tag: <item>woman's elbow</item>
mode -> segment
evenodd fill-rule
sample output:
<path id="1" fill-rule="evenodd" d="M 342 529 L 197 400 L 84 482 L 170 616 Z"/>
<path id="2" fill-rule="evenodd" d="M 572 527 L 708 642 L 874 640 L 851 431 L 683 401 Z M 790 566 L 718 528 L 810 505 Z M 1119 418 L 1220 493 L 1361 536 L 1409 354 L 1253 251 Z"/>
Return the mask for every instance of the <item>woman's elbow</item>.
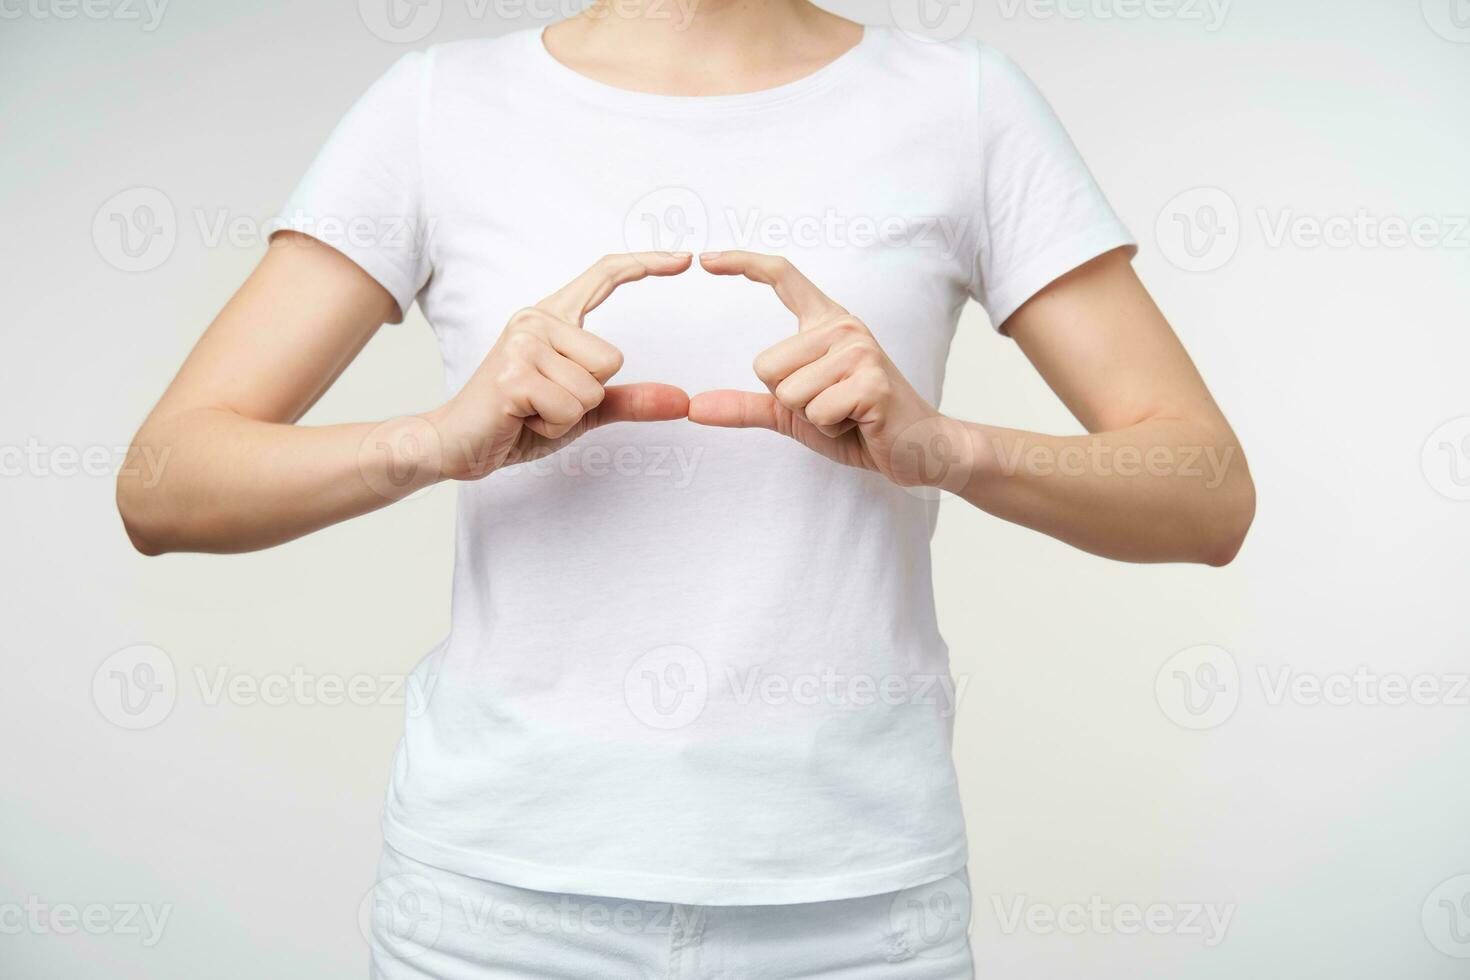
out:
<path id="1" fill-rule="evenodd" d="M 1214 567 L 1223 567 L 1232 563 L 1239 553 L 1253 523 L 1256 510 L 1256 492 L 1254 482 L 1242 457 L 1236 473 L 1217 488 L 1214 506 L 1210 508 L 1209 519 L 1212 533 L 1208 535 L 1209 546 L 1203 562 Z"/>
<path id="2" fill-rule="evenodd" d="M 163 538 L 155 521 L 147 516 L 148 507 L 140 497 L 150 491 L 140 486 L 135 478 L 121 474 L 116 481 L 116 505 L 129 541 L 138 553 L 150 557 L 161 555 L 168 550 L 162 543 Z"/>
<path id="3" fill-rule="evenodd" d="M 168 543 L 175 537 L 172 527 L 177 522 L 170 514 L 162 488 L 162 463 L 168 453 L 160 453 L 140 437 L 130 448 L 116 480 L 115 503 L 128 539 L 136 551 L 145 556 L 153 557 L 175 550 Z"/>

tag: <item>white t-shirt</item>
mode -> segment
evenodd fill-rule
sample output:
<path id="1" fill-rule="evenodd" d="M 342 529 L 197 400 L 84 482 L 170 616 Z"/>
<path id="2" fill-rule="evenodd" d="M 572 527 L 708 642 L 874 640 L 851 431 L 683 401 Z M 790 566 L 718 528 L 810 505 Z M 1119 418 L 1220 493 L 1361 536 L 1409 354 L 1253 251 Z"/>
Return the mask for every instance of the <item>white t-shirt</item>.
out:
<path id="1" fill-rule="evenodd" d="M 932 600 L 929 547 L 937 501 L 834 463 L 771 431 L 711 429 L 680 421 L 600 428 L 550 458 L 461 485 L 451 633 L 417 668 L 415 686 L 431 692 L 425 711 L 410 710 L 387 798 L 383 825 L 389 845 L 425 863 L 522 887 L 692 904 L 768 904 L 831 900 L 892 891 L 943 877 L 966 863 L 965 832 L 950 751 L 955 691 Z M 771 90 L 713 98 L 631 93 L 584 78 L 548 55 L 537 30 L 441 46 L 400 59 L 343 119 L 282 214 L 283 224 L 329 241 L 381 282 L 405 310 L 416 298 L 438 338 L 450 391 L 467 381 L 513 312 L 557 290 L 606 252 L 743 248 L 786 255 L 825 293 L 863 320 L 919 392 L 937 404 L 958 312 L 973 295 L 999 325 L 1040 288 L 1094 256 L 1132 243 L 1041 95 L 1008 60 L 975 42 L 926 43 L 871 27 L 860 44 L 817 73 Z M 796 325 L 767 287 L 695 269 L 622 287 L 586 323 L 626 355 L 618 381 L 661 381 L 695 392 L 730 387 L 761 390 L 751 361 Z"/>

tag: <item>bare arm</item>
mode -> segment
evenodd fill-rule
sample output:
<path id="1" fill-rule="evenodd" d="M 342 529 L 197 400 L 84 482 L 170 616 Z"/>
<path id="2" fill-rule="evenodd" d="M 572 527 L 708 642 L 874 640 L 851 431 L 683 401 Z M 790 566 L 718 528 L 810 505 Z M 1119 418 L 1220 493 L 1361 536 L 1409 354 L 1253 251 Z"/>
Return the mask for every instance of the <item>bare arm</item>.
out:
<path id="1" fill-rule="evenodd" d="M 1254 487 L 1237 441 L 1187 355 L 1121 252 L 1104 255 L 1050 285 L 1012 316 L 1007 326 L 1030 360 L 1091 434 L 1063 438 L 963 422 L 942 416 L 909 385 L 863 324 L 819 290 L 782 258 L 730 251 L 703 260 L 707 269 L 770 284 L 799 320 L 798 333 L 762 353 L 754 367 L 771 394 L 723 391 L 698 394 L 690 405 L 690 420 L 710 425 L 772 428 L 839 462 L 873 470 L 904 486 L 931 485 L 952 491 L 989 512 L 1102 556 L 1137 562 L 1188 561 L 1220 565 L 1234 559 L 1254 514 Z"/>
<path id="2" fill-rule="evenodd" d="M 238 552 L 269 547 L 376 509 L 440 479 L 476 479 L 503 465 L 551 451 L 599 423 L 681 417 L 688 402 L 679 390 L 655 385 L 603 386 L 622 363 L 616 349 L 581 329 L 581 317 L 622 282 L 681 271 L 689 262 L 665 256 L 610 256 L 554 296 L 516 316 L 469 383 L 446 404 L 422 415 L 383 422 L 310 427 L 295 425 L 396 310 L 388 292 L 344 255 L 287 231 L 211 325 L 134 439 L 130 461 L 146 453 L 153 466 L 125 466 L 116 486 L 119 510 L 131 541 L 145 555 L 173 551 Z"/>
<path id="3" fill-rule="evenodd" d="M 1088 263 L 1049 286 L 1014 314 L 1005 326 L 1044 379 L 1089 432 L 1083 436 L 1052 436 L 967 423 L 977 469 L 960 491 L 966 499 L 989 512 L 1106 557 L 1130 561 L 1192 561 L 1220 565 L 1233 560 L 1253 519 L 1255 503 L 1253 482 L 1239 442 L 1182 345 L 1120 251 Z"/>

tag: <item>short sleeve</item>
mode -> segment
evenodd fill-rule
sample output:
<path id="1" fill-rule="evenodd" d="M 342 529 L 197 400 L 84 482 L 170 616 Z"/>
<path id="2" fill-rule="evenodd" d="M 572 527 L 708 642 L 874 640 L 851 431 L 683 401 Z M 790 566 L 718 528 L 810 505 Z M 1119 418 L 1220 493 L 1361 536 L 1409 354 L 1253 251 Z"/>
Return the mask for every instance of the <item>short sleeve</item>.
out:
<path id="1" fill-rule="evenodd" d="M 982 45 L 980 51 L 979 121 L 981 181 L 980 223 L 971 291 L 999 331 L 1012 314 L 1047 285 L 1091 259 L 1122 246 L 1136 252 L 1136 242 L 1113 211 L 1051 107 L 1030 79 L 1002 54 Z"/>
<path id="2" fill-rule="evenodd" d="M 432 54 L 414 52 L 403 57 L 378 79 L 339 122 L 271 227 L 273 232 L 293 229 L 336 248 L 367 272 L 391 294 L 398 307 L 398 323 L 430 277 L 423 198 L 420 147 L 420 124 Z"/>

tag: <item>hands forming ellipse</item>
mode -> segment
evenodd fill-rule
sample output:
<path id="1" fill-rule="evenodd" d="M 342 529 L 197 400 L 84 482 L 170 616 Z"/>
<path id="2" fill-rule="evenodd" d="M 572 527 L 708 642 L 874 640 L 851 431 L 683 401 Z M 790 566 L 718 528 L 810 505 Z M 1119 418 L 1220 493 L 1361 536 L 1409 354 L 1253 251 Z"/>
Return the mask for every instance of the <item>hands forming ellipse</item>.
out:
<path id="1" fill-rule="evenodd" d="M 755 372 L 770 393 L 719 390 L 694 395 L 689 408 L 690 421 L 721 427 L 764 428 L 779 432 L 839 463 L 875 471 L 903 486 L 923 482 L 925 458 L 921 449 L 936 439 L 947 420 L 911 386 L 863 322 L 827 296 L 785 258 L 739 250 L 703 254 L 700 264 L 716 275 L 739 275 L 770 286 L 798 321 L 797 333 L 760 353 L 754 363 Z"/>
<path id="2" fill-rule="evenodd" d="M 623 363 L 616 347 L 582 328 L 584 318 L 619 286 L 651 276 L 674 276 L 691 267 L 690 254 L 649 252 L 608 255 L 553 295 L 515 314 L 472 378 L 434 417 L 445 444 L 445 476 L 474 480 L 498 468 L 546 455 L 595 427 L 619 421 L 664 421 L 687 417 L 696 424 L 732 428 L 763 428 L 779 432 L 836 462 L 877 472 L 902 486 L 923 483 L 923 453 L 903 450 L 924 445 L 948 422 L 907 381 L 862 322 L 821 291 L 785 258 L 740 250 L 702 254 L 701 265 L 715 275 L 738 275 L 769 286 L 797 319 L 797 333 L 759 354 L 753 366 L 767 393 L 721 390 L 694 395 L 664 384 L 606 385 Z"/>
<path id="3" fill-rule="evenodd" d="M 618 421 L 663 421 L 687 417 L 688 395 L 679 388 L 651 382 L 607 387 L 607 382 L 622 366 L 623 356 L 617 348 L 583 328 L 583 319 L 619 286 L 648 277 L 675 275 L 691 266 L 690 254 L 649 252 L 607 255 L 555 294 L 515 314 L 467 384 L 432 418 L 444 447 L 443 474 L 452 479 L 477 479 L 501 467 L 547 455 L 593 428 Z"/>

